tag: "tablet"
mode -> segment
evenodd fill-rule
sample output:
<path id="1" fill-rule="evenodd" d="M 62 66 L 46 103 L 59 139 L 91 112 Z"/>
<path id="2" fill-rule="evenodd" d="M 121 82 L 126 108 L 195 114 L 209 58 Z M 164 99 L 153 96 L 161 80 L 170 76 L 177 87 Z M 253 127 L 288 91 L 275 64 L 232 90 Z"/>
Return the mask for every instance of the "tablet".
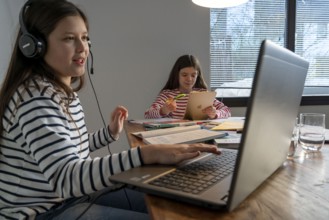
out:
<path id="1" fill-rule="evenodd" d="M 202 112 L 203 109 L 210 106 L 213 106 L 214 101 L 216 97 L 216 92 L 214 91 L 192 91 L 189 95 L 189 99 L 187 105 L 186 112 L 184 118 L 184 119 L 193 120 L 204 120 L 208 119 L 208 115 L 203 113 Z"/>

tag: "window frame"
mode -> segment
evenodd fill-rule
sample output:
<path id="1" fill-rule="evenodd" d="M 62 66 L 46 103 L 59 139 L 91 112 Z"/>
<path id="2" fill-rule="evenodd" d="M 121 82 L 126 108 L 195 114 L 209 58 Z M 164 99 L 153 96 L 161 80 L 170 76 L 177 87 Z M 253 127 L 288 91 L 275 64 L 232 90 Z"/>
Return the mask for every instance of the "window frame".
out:
<path id="1" fill-rule="evenodd" d="M 329 96 L 307 96 L 303 95 L 301 101 L 300 106 L 305 106 L 324 105 L 329 105 Z M 248 102 L 250 97 L 228 97 L 226 98 L 217 98 L 217 100 L 222 102 L 225 103 L 226 106 L 233 107 L 246 107 L 248 106 Z"/>

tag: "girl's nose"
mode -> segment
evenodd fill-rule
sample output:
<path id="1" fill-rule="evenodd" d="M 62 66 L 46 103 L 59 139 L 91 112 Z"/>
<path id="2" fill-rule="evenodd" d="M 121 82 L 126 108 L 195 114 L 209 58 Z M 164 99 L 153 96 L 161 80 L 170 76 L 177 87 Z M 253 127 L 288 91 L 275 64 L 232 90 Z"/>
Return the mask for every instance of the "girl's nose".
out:
<path id="1" fill-rule="evenodd" d="M 89 49 L 88 42 L 86 41 L 78 40 L 77 45 L 77 50 L 79 53 L 84 52 Z"/>

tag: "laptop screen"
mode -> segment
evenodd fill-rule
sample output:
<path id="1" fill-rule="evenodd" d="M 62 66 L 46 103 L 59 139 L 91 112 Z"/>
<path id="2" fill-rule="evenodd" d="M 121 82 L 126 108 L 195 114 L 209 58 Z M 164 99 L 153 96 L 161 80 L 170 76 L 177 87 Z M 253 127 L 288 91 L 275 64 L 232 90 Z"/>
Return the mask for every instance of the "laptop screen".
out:
<path id="1" fill-rule="evenodd" d="M 294 53 L 267 40 L 262 42 L 260 50 L 250 98 L 247 110 L 243 133 L 241 139 L 241 144 L 237 158 L 236 170 L 233 176 L 229 199 L 229 210 L 233 209 L 282 165 L 286 158 L 296 117 L 298 113 L 309 63 L 305 60 Z"/>

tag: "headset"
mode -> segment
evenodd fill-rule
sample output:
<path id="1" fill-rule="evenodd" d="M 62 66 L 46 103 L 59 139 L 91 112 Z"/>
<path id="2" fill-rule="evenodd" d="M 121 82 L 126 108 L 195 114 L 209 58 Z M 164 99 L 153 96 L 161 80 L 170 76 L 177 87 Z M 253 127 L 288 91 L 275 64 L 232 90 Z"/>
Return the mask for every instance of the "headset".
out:
<path id="1" fill-rule="evenodd" d="M 89 38 L 88 37 L 88 42 L 89 52 L 91 63 L 90 73 L 93 74 L 94 74 L 93 59 L 93 55 L 91 49 L 91 42 Z M 87 68 L 89 71 L 89 67 L 87 62 Z"/>
<path id="2" fill-rule="evenodd" d="M 19 48 L 23 55 L 28 58 L 37 58 L 43 56 L 46 50 L 46 45 L 45 41 L 40 38 L 33 35 L 33 34 L 29 33 L 25 25 L 24 19 L 24 15 L 26 11 L 30 6 L 32 2 L 31 0 L 28 0 L 24 5 L 21 10 L 19 16 L 19 22 L 22 33 L 22 34 L 19 39 Z"/>

